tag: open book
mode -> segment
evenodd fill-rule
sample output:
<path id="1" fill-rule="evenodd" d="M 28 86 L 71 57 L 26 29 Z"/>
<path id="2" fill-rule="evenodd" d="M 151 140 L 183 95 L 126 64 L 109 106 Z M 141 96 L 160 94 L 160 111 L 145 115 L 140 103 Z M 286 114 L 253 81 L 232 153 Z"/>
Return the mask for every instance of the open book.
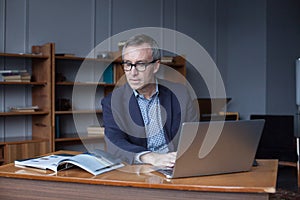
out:
<path id="1" fill-rule="evenodd" d="M 110 171 L 121 167 L 125 165 L 118 159 L 113 158 L 110 154 L 101 150 L 96 150 L 92 153 L 84 153 L 76 155 L 62 154 L 54 154 L 46 156 L 34 158 L 23 160 L 17 160 L 14 162 L 15 166 L 20 166 L 31 167 L 41 169 L 48 169 L 53 171 L 56 173 L 61 170 L 67 169 L 76 166 L 81 168 L 94 175 L 98 175 L 108 171 Z"/>

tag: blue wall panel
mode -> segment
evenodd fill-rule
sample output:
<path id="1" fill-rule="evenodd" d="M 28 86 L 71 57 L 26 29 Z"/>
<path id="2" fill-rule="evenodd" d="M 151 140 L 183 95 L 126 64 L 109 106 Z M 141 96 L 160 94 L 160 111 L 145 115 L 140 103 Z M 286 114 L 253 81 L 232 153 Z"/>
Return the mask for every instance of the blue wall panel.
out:
<path id="1" fill-rule="evenodd" d="M 295 87 L 294 62 L 296 57 L 300 57 L 299 46 L 300 41 L 299 36 L 299 18 L 300 2 L 295 0 L 250 0 L 162 0 L 28 0 L 0 0 L 0 51 L 13 52 L 20 52 L 29 51 L 32 45 L 55 41 L 56 47 L 56 52 L 74 53 L 79 56 L 85 56 L 98 44 L 110 36 L 129 29 L 150 26 L 171 28 L 180 31 L 194 39 L 205 48 L 215 61 L 223 77 L 228 95 L 233 99 L 229 107 L 229 111 L 239 111 L 244 118 L 253 113 L 292 113 L 296 112 L 294 88 Z M 205 85 L 190 65 L 187 74 L 199 97 L 207 96 Z M 109 49 L 116 50 L 118 41 L 112 41 Z"/>
<path id="2" fill-rule="evenodd" d="M 28 28 L 29 32 L 28 41 L 29 46 L 49 42 L 55 42 L 56 46 L 56 52 L 61 53 L 73 53 L 79 56 L 85 56 L 94 47 L 94 0 L 53 0 L 49 1 L 45 0 L 29 0 L 28 16 L 29 20 Z"/>
<path id="3" fill-rule="evenodd" d="M 229 111 L 239 111 L 242 118 L 247 118 L 250 113 L 265 113 L 266 89 L 266 83 L 265 79 L 266 75 L 266 1 L 256 0 L 250 1 L 252 2 L 232 0 L 227 1 L 219 1 L 218 10 L 218 47 L 217 45 L 218 66 L 223 66 L 224 81 L 226 86 L 227 94 L 232 100 L 229 106 Z"/>

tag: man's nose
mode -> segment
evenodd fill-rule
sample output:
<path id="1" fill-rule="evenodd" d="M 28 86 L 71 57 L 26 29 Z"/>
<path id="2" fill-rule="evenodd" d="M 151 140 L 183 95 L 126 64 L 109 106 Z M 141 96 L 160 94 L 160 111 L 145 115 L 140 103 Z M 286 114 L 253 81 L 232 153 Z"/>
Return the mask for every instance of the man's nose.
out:
<path id="1" fill-rule="evenodd" d="M 134 67 L 133 65 L 130 72 L 132 72 L 130 73 L 134 75 L 138 74 L 138 70 L 137 72 L 135 65 Z"/>

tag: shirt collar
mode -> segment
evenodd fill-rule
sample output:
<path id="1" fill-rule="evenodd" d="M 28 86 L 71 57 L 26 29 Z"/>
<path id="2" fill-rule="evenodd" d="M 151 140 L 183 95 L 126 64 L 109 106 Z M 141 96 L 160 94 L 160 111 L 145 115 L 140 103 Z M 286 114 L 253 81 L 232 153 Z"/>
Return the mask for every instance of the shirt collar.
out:
<path id="1" fill-rule="evenodd" d="M 152 95 L 151 97 L 152 97 L 159 94 L 158 86 L 158 82 L 156 78 L 156 87 L 155 91 Z M 144 95 L 140 94 L 139 94 L 137 90 L 133 90 L 134 95 L 136 98 L 139 97 L 144 98 Z"/>

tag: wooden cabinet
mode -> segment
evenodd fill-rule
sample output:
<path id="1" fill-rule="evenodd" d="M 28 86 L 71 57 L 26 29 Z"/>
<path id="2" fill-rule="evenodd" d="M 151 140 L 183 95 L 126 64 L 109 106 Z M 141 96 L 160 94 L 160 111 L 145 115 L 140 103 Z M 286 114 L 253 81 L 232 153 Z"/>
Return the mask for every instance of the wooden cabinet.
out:
<path id="1" fill-rule="evenodd" d="M 82 150 L 83 145 L 95 145 L 96 148 L 105 148 L 103 136 L 90 137 L 87 133 L 88 126 L 102 125 L 102 120 L 101 99 L 110 92 L 112 91 L 116 84 L 122 84 L 122 76 L 125 82 L 125 80 L 120 57 L 113 57 L 116 55 L 120 55 L 118 51 L 110 54 L 113 58 L 88 58 L 72 56 L 55 56 L 55 43 L 48 43 L 43 46 L 32 46 L 32 53 L 25 54 L 9 53 L 0 53 L 0 70 L 15 69 L 26 69 L 32 76 L 31 82 L 8 82 L 0 81 L 0 165 L 6 163 L 12 162 L 17 159 L 22 159 L 47 153 L 56 150 Z M 161 77 L 168 79 L 176 77 L 174 73 L 180 74 L 181 77 L 185 77 L 186 71 L 185 58 L 178 56 L 173 58 L 173 62 L 162 63 Z M 40 110 L 24 112 L 10 112 L 9 106 L 37 105 Z M 111 71 L 108 70 L 104 72 L 108 67 Z M 167 71 L 168 68 L 173 70 Z M 163 66 L 167 66 L 164 70 Z"/>
<path id="2" fill-rule="evenodd" d="M 52 74 L 53 80 L 53 108 L 55 108 L 53 118 L 55 125 L 53 132 L 55 139 L 55 150 L 82 150 L 82 143 L 85 147 L 91 145 L 97 148 L 105 148 L 103 137 L 89 137 L 87 133 L 87 126 L 102 125 L 102 120 L 101 99 L 107 94 L 112 91 L 116 84 L 123 84 L 125 80 L 124 72 L 121 66 L 121 57 L 113 57 L 115 55 L 121 55 L 117 52 L 113 52 L 109 54 L 114 58 L 108 59 L 86 58 L 71 56 L 55 56 L 55 67 Z M 173 62 L 162 63 L 161 68 L 162 68 L 160 76 L 167 79 L 174 79 L 174 77 L 181 76 L 176 81 L 183 82 L 186 74 L 186 69 L 185 58 L 178 56 L 173 58 Z M 109 78 L 113 83 L 105 83 L 107 73 L 102 71 L 110 67 L 113 69 L 110 75 L 114 76 Z"/>
<path id="3" fill-rule="evenodd" d="M 41 46 L 33 46 L 32 49 L 39 49 L 39 54 L 30 54 L 0 53 L 0 60 L 1 66 L 0 70 L 17 69 L 27 70 L 31 76 L 31 80 L 28 82 L 17 82 L 19 81 L 8 82 L 0 81 L 0 98 L 1 102 L 0 121 L 0 164 L 12 162 L 16 159 L 21 159 L 31 157 L 52 151 L 53 150 L 52 123 L 52 108 L 51 99 L 52 95 L 51 88 L 52 83 L 51 74 L 53 63 L 53 43 L 49 43 Z M 38 111 L 16 112 L 10 111 L 9 107 L 14 106 L 38 106 Z"/>
<path id="4" fill-rule="evenodd" d="M 53 120 L 55 124 L 53 131 L 55 138 L 54 150 L 85 150 L 90 145 L 95 145 L 99 148 L 104 148 L 104 142 L 103 135 L 89 137 L 87 130 L 88 126 L 101 126 L 102 113 L 100 101 L 107 93 L 113 89 L 114 85 L 114 81 L 111 83 L 104 82 L 102 74 L 104 70 L 108 67 L 114 68 L 114 63 L 113 59 L 107 59 L 87 58 L 71 56 L 55 56 L 55 67 L 52 74 L 54 84 L 52 89 L 53 97 Z M 82 149 L 82 144 L 84 144 L 85 149 Z"/>

